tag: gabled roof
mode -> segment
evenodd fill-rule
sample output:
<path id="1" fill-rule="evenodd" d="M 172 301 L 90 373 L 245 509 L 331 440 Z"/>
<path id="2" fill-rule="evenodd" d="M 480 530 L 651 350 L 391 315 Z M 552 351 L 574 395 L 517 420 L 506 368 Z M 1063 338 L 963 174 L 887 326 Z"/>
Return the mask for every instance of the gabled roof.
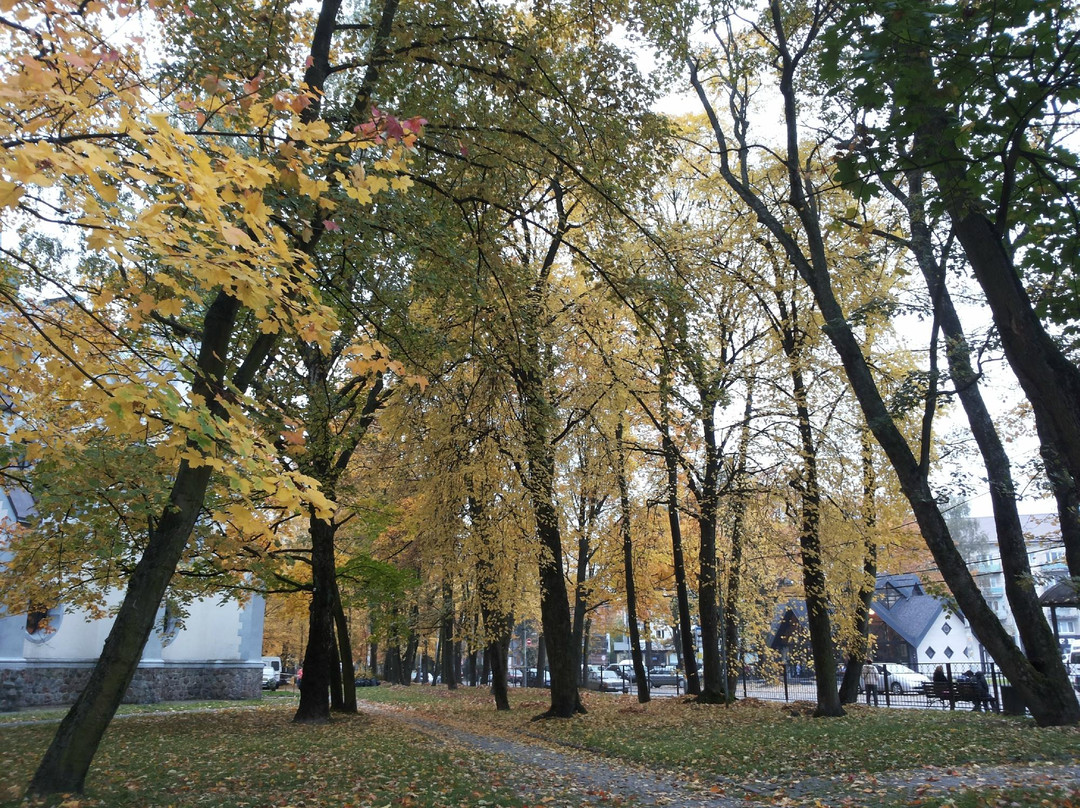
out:
<path id="1" fill-rule="evenodd" d="M 878 575 L 875 597 L 872 607 L 876 615 L 906 641 L 917 648 L 944 609 L 943 605 L 937 598 L 924 593 L 917 575 Z"/>
<path id="2" fill-rule="evenodd" d="M 800 625 L 806 624 L 807 612 L 805 601 L 793 598 L 784 603 L 776 606 L 771 623 L 768 640 L 769 647 L 778 650 L 790 643 L 792 638 L 798 632 Z"/>
<path id="3" fill-rule="evenodd" d="M 903 598 L 909 598 L 913 596 L 924 595 L 918 575 L 910 574 L 886 575 L 877 575 L 875 589 L 879 595 L 885 590 L 886 586 L 893 587 Z"/>

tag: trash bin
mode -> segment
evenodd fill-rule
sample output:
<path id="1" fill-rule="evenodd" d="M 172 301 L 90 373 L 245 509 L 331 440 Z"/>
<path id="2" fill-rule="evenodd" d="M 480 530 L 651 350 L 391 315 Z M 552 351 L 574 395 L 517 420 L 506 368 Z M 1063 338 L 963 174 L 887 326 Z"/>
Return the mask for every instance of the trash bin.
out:
<path id="1" fill-rule="evenodd" d="M 1025 715 L 1027 707 L 1022 695 L 1014 686 L 1008 685 L 1002 685 L 1001 690 L 1002 710 L 1005 714 L 1012 715 Z"/>

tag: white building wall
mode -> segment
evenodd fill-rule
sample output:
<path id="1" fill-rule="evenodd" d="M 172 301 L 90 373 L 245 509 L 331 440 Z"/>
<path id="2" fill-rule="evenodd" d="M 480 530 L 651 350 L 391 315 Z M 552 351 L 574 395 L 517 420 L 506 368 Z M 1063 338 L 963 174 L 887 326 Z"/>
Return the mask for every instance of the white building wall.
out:
<path id="1" fill-rule="evenodd" d="M 132 702 L 151 702 L 165 699 L 206 698 L 256 698 L 261 691 L 261 657 L 265 603 L 256 595 L 243 604 L 220 598 L 201 599 L 184 607 L 188 614 L 181 627 L 167 621 L 165 608 L 160 609 L 144 651 L 140 667 L 125 700 Z M 26 614 L 8 614 L 0 608 L 0 710 L 27 706 L 70 703 L 79 692 L 101 652 L 114 619 L 91 617 L 86 611 L 60 606 L 50 612 L 48 632 L 28 633 Z M 4 521 L 13 522 L 15 516 L 6 496 L 0 488 L 0 539 Z M 118 606 L 123 593 L 115 590 L 106 598 L 106 607 Z M 0 549 L 0 569 L 6 559 Z"/>
<path id="2" fill-rule="evenodd" d="M 943 611 L 918 644 L 917 651 L 917 658 L 920 665 L 969 664 L 977 656 L 971 632 L 967 624 L 948 611 Z"/>

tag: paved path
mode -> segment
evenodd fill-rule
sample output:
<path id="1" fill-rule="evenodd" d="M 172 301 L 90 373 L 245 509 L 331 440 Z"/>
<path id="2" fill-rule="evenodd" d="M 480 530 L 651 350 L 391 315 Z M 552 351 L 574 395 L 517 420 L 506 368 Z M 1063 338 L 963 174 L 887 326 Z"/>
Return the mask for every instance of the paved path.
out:
<path id="1" fill-rule="evenodd" d="M 730 780 L 690 781 L 684 773 L 624 763 L 585 749 L 555 746 L 550 739 L 529 736 L 514 739 L 479 734 L 436 717 L 381 704 L 361 702 L 361 710 L 404 723 L 444 744 L 462 746 L 499 756 L 512 764 L 515 783 L 548 805 L 575 808 L 620 805 L 647 808 L 662 806 L 693 808 L 760 808 L 763 802 L 789 806 L 837 805 L 846 797 L 846 805 L 857 806 L 876 802 L 883 797 L 926 796 L 963 788 L 1004 787 L 1025 784 L 1080 789 L 1080 764 L 1039 763 L 989 767 L 926 768 L 874 774 L 861 773 L 844 778 L 811 777 L 783 782 L 741 782 Z"/>

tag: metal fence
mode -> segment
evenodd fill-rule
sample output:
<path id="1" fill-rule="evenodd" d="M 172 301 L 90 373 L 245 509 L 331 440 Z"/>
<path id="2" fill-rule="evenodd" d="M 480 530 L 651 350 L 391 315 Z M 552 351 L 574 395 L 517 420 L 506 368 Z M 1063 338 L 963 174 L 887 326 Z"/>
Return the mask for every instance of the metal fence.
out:
<path id="1" fill-rule="evenodd" d="M 974 710 L 976 691 L 972 683 L 973 673 L 982 671 L 989 693 L 988 703 L 978 705 L 990 711 L 1022 715 L 1027 711 L 1022 699 L 993 663 L 967 664 L 950 663 L 901 666 L 894 663 L 875 662 L 879 672 L 877 695 L 862 689 L 860 673 L 859 702 L 880 707 L 955 710 Z M 790 667 L 773 677 L 741 675 L 736 682 L 736 697 L 788 702 L 817 700 L 816 680 L 812 673 Z M 511 668 L 509 679 L 512 686 L 541 686 L 535 672 Z M 677 686 L 653 687 L 650 694 L 657 697 L 685 695 L 685 684 L 681 682 Z M 624 680 L 617 692 L 636 695 L 636 685 Z M 945 681 L 935 682 L 934 673 L 939 666 Z M 844 673 L 842 666 L 838 673 L 838 684 L 842 681 Z"/>
<path id="2" fill-rule="evenodd" d="M 1022 700 L 993 663 L 978 664 L 932 663 L 909 666 L 876 662 L 878 673 L 878 692 L 864 690 L 860 671 L 859 699 L 863 703 L 884 707 L 974 710 L 977 703 L 980 708 L 1022 715 L 1026 709 Z M 791 669 L 784 669 L 779 677 L 770 678 L 742 676 L 738 680 L 736 696 L 782 701 L 816 701 L 816 679 L 811 675 L 796 675 Z M 976 702 L 977 692 L 972 682 L 973 674 L 980 671 L 984 674 L 989 694 L 988 705 Z M 935 683 L 934 674 L 939 666 L 944 681 Z M 842 681 L 844 672 L 842 667 L 838 672 L 838 682 Z"/>

